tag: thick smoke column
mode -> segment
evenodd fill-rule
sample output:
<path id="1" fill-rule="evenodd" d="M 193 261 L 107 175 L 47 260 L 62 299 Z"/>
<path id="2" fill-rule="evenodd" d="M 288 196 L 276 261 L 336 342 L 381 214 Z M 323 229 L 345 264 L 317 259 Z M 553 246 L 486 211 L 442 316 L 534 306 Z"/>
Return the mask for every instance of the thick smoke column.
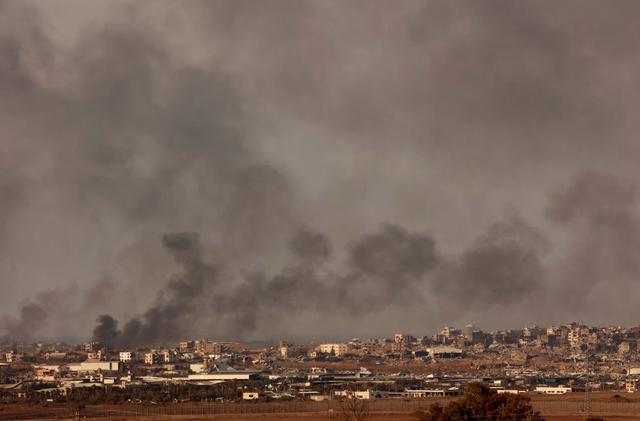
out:
<path id="1" fill-rule="evenodd" d="M 93 339 L 102 343 L 109 345 L 115 345 L 123 343 L 122 333 L 118 331 L 118 321 L 109 315 L 101 315 L 96 320 L 98 324 L 93 330 Z"/>
<path id="2" fill-rule="evenodd" d="M 181 266 L 182 271 L 174 275 L 169 281 L 158 293 L 154 304 L 142 315 L 141 319 L 135 318 L 127 322 L 121 333 L 117 328 L 118 322 L 109 315 L 103 315 L 98 318 L 98 325 L 93 332 L 94 339 L 109 344 L 142 344 L 155 343 L 159 341 L 174 341 L 189 333 L 187 326 L 196 326 L 200 318 L 208 317 L 206 313 L 198 310 L 198 305 L 208 288 L 215 286 L 217 273 L 216 269 L 202 261 L 202 248 L 198 234 L 192 233 L 176 233 L 163 235 L 163 245 L 172 258 Z"/>

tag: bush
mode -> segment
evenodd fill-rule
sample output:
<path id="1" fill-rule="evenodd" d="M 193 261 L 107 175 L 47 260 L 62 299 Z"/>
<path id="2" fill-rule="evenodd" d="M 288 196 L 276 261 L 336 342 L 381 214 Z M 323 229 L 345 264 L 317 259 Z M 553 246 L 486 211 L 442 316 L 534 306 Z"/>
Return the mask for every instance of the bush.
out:
<path id="1" fill-rule="evenodd" d="M 471 383 L 466 387 L 464 397 L 448 403 L 445 407 L 435 403 L 426 411 L 418 411 L 413 415 L 420 421 L 437 421 L 464 420 L 475 421 L 479 419 L 498 421 L 545 421 L 538 412 L 534 411 L 530 403 L 530 398 L 524 395 L 507 393 L 499 394 L 480 383 Z"/>

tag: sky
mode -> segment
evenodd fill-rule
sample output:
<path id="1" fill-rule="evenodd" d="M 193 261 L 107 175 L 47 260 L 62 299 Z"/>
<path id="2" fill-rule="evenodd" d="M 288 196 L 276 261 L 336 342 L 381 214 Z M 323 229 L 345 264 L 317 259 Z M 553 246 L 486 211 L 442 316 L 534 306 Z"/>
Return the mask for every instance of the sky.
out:
<path id="1" fill-rule="evenodd" d="M 636 73 L 640 54 L 637 1 L 497 1 L 269 0 L 256 1 L 0 0 L 0 338 L 95 338 L 115 344 L 150 344 L 202 336 L 224 339 L 272 339 L 337 335 L 381 335 L 403 330 L 417 335 L 432 333 L 445 324 L 463 325 L 472 322 L 486 330 L 572 322 L 636 325 L 640 277 L 640 217 L 637 200 L 640 88 Z"/>

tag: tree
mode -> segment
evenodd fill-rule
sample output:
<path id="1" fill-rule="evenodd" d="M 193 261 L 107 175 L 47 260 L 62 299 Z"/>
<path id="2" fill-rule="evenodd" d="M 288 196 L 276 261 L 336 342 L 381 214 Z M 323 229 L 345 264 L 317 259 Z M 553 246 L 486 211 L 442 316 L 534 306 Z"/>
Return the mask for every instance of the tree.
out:
<path id="1" fill-rule="evenodd" d="M 364 421 L 368 419 L 369 413 L 369 405 L 367 401 L 362 399 L 358 399 L 354 396 L 350 396 L 340 402 L 340 421 Z"/>
<path id="2" fill-rule="evenodd" d="M 528 396 L 508 393 L 499 394 L 481 383 L 475 382 L 468 385 L 462 398 L 450 402 L 444 407 L 438 404 L 434 404 L 426 411 L 419 411 L 414 414 L 419 421 L 425 421 L 476 420 L 480 419 L 490 421 L 545 421 L 538 412 L 534 411 Z"/>

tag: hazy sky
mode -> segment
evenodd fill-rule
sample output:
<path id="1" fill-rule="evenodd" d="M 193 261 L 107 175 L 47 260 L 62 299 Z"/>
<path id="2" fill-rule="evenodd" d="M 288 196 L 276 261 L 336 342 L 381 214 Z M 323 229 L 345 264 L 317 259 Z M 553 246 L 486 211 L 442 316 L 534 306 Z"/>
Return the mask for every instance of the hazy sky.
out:
<path id="1" fill-rule="evenodd" d="M 90 337 L 98 315 L 112 314 L 109 334 L 122 340 L 126 323 L 139 341 L 162 341 L 188 335 L 217 337 L 274 338 L 307 334 L 382 334 L 400 330 L 422 335 L 444 324 L 473 322 L 487 329 L 580 320 L 602 324 L 636 324 L 640 289 L 640 216 L 635 196 L 640 148 L 638 133 L 640 34 L 638 1 L 396 1 L 268 0 L 252 1 L 0 0 L 0 335 Z M 176 324 L 161 334 L 156 324 Z"/>

